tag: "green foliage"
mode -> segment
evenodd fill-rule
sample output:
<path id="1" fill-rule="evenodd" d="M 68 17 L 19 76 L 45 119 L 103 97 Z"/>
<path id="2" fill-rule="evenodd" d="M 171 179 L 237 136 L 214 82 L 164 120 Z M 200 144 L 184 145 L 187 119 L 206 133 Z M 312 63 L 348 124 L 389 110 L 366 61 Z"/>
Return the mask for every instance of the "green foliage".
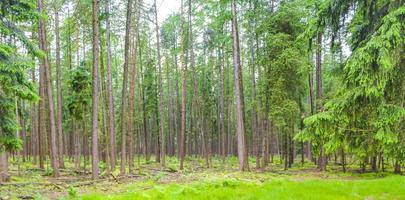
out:
<path id="1" fill-rule="evenodd" d="M 400 160 L 404 160 L 403 125 L 405 119 L 404 100 L 405 95 L 404 84 L 405 69 L 403 64 L 404 60 L 404 35 L 405 26 L 403 22 L 405 18 L 405 7 L 399 5 L 397 1 L 381 1 L 373 1 L 369 4 L 363 3 L 366 1 L 355 1 L 359 4 L 355 9 L 353 18 L 350 23 L 351 38 L 350 43 L 353 51 L 345 63 L 341 76 L 342 84 L 338 89 L 336 95 L 325 105 L 325 111 L 310 117 L 305 120 L 306 129 L 296 137 L 301 140 L 310 140 L 315 144 L 327 144 L 330 151 L 347 143 L 359 157 L 365 157 L 376 152 L 384 152 Z M 323 29 L 329 26 L 336 33 L 340 28 L 340 18 L 347 13 L 351 3 L 347 1 L 340 2 L 334 1 L 328 1 L 322 8 L 319 14 L 319 21 L 318 28 Z"/>
<path id="2" fill-rule="evenodd" d="M 19 128 L 16 121 L 16 103 L 18 99 L 37 100 L 38 98 L 34 92 L 33 87 L 26 76 L 27 72 L 34 64 L 31 60 L 26 59 L 27 55 L 23 54 L 17 50 L 16 42 L 12 43 L 11 37 L 16 37 L 15 41 L 21 42 L 28 50 L 31 54 L 40 55 L 32 43 L 28 40 L 20 29 L 13 23 L 18 22 L 22 22 L 35 19 L 36 15 L 34 13 L 34 5 L 33 1 L 25 0 L 27 1 L 2 1 L 0 4 L 0 33 L 4 38 L 8 37 L 8 42 L 1 41 L 0 46 L 0 151 L 21 149 L 21 142 L 19 138 L 15 138 L 15 133 Z M 16 15 L 17 16 L 11 19 L 12 15 Z"/>
<path id="3" fill-rule="evenodd" d="M 89 106 L 91 97 L 91 76 L 89 68 L 88 68 L 83 61 L 82 65 L 72 70 L 70 76 L 70 86 L 72 93 L 69 97 L 69 101 L 68 105 L 70 113 L 76 120 L 83 120 L 85 112 L 87 106 Z"/>
<path id="4" fill-rule="evenodd" d="M 73 198 L 72 199 L 77 197 L 78 196 L 78 192 L 77 191 L 74 187 L 69 187 L 68 192 L 69 198 Z"/>
<path id="5" fill-rule="evenodd" d="M 17 38 L 27 49 L 31 54 L 38 56 L 43 56 L 42 52 L 39 51 L 38 47 L 27 38 L 24 33 L 21 27 L 15 25 L 20 22 L 25 22 L 29 21 L 34 22 L 38 19 L 39 15 L 36 11 L 36 0 L 23 0 L 17 1 L 9 0 L 5 0 L 0 2 L 0 32 L 5 36 L 13 36 Z"/>
<path id="6" fill-rule="evenodd" d="M 303 49 L 304 43 L 296 39 L 303 25 L 300 21 L 299 10 L 295 2 L 283 4 L 277 12 L 270 16 L 268 20 L 261 25 L 260 30 L 269 33 L 266 39 L 266 46 L 268 53 L 265 57 L 261 58 L 261 62 L 264 66 L 263 72 L 263 76 L 259 82 L 259 97 L 263 103 L 261 110 L 269 115 L 276 126 L 283 127 L 293 127 L 300 116 L 300 97 L 305 91 L 304 75 L 308 68 L 308 63 L 306 53 Z"/>
<path id="7" fill-rule="evenodd" d="M 35 200 L 45 200 L 42 196 L 41 194 L 37 193 L 36 193 L 34 197 Z"/>

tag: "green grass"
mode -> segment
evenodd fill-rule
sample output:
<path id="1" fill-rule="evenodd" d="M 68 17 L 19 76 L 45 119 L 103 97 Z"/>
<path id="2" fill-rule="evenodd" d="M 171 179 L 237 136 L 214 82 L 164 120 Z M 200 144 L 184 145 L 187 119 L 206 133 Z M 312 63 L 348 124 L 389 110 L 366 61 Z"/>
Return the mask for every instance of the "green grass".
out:
<path id="1" fill-rule="evenodd" d="M 231 178 L 226 180 L 218 180 L 199 182 L 194 182 L 190 184 L 179 184 L 175 183 L 164 185 L 155 185 L 153 181 L 128 186 L 125 192 L 118 194 L 90 194 L 82 196 L 76 199 L 90 200 L 107 199 L 115 200 L 138 199 L 205 199 L 209 200 L 214 199 L 293 199 L 309 200 L 322 199 L 328 200 L 335 199 L 339 200 L 354 199 L 371 199 L 375 200 L 380 199 L 394 200 L 405 199 L 405 177 L 399 176 L 391 176 L 383 178 L 345 180 L 339 179 L 294 179 L 280 177 L 265 181 L 262 183 L 255 181 Z"/>
<path id="2" fill-rule="evenodd" d="M 206 168 L 204 158 L 194 157 L 187 157 L 183 170 L 178 170 L 178 160 L 174 157 L 166 157 L 166 168 L 162 168 L 160 164 L 155 162 L 153 156 L 148 163 L 144 157 L 140 157 L 140 163 L 136 158 L 134 174 L 136 177 L 122 179 L 118 182 L 108 179 L 107 171 L 101 172 L 104 180 L 90 185 L 77 185 L 90 180 L 90 175 L 77 173 L 72 163 L 67 160 L 60 180 L 50 176 L 51 170 L 49 166 L 44 170 L 40 170 L 29 162 L 10 162 L 11 183 L 17 184 L 0 186 L 0 198 L 16 199 L 20 196 L 28 196 L 38 199 L 92 200 L 117 199 L 164 199 L 219 199 L 270 199 L 281 200 L 285 199 L 314 200 L 321 199 L 334 200 L 358 199 L 375 200 L 381 199 L 394 200 L 405 199 L 405 176 L 393 175 L 392 170 L 388 165 L 385 171 L 359 173 L 357 162 L 347 166 L 349 170 L 345 173 L 342 172 L 341 166 L 330 163 L 327 172 L 319 172 L 315 164 L 308 161 L 303 165 L 297 160 L 289 170 L 285 171 L 278 157 L 274 157 L 274 162 L 262 169 L 255 170 L 255 158 L 249 158 L 251 171 L 247 172 L 238 172 L 237 157 L 228 157 L 225 163 L 218 157 L 212 157 L 210 168 Z M 118 166 L 113 173 L 116 177 L 119 173 Z M 105 163 L 100 163 L 101 170 L 106 168 Z M 90 166 L 86 165 L 88 172 Z M 53 186 L 57 183 L 59 187 Z"/>

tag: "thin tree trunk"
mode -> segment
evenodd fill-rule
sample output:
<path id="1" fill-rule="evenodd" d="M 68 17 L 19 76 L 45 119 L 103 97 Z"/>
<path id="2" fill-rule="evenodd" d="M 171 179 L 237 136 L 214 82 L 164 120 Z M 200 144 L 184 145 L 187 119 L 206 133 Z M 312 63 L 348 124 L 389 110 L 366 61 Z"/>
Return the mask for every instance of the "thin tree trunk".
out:
<path id="1" fill-rule="evenodd" d="M 234 68 L 235 86 L 236 108 L 237 130 L 238 151 L 239 165 L 239 169 L 242 171 L 248 170 L 248 162 L 247 157 L 248 159 L 245 137 L 244 114 L 244 103 L 243 86 L 242 81 L 243 83 L 241 64 L 240 59 L 239 38 L 237 16 L 236 0 L 232 0 L 232 28 L 233 50 L 233 62 Z"/>
<path id="2" fill-rule="evenodd" d="M 8 167 L 8 160 L 7 151 L 6 153 L 5 149 L 0 149 L 0 183 L 9 181 L 10 177 L 9 178 Z"/>
<path id="3" fill-rule="evenodd" d="M 129 174 L 133 173 L 133 137 L 135 133 L 134 128 L 134 119 L 133 115 L 135 107 L 134 97 L 135 95 L 135 79 L 136 73 L 135 75 L 136 62 L 135 58 L 136 52 L 135 52 L 136 47 L 137 46 L 131 45 L 130 55 L 134 56 L 134 60 L 130 63 L 129 74 L 129 86 L 128 107 L 128 124 L 127 122 L 128 130 L 128 156 Z M 135 44 L 132 41 L 131 44 Z"/>
<path id="4" fill-rule="evenodd" d="M 309 101 L 310 105 L 311 115 L 314 115 L 315 113 L 314 96 L 314 91 L 313 74 L 313 68 L 311 64 L 311 68 L 308 75 L 309 89 Z M 307 146 L 307 158 L 313 160 L 312 155 L 311 143 L 312 142 L 308 141 Z M 311 59 L 312 61 L 312 57 L 311 55 Z"/>
<path id="5" fill-rule="evenodd" d="M 99 161 L 98 150 L 98 85 L 99 51 L 99 24 L 98 20 L 99 14 L 98 16 L 99 9 L 98 0 L 93 0 L 92 9 L 93 7 L 93 23 L 92 21 L 93 29 L 93 64 L 92 95 L 92 179 L 98 179 L 99 173 L 99 169 L 98 165 Z"/>
<path id="6" fill-rule="evenodd" d="M 106 37 L 107 59 L 107 85 L 108 107 L 109 131 L 110 159 L 110 163 L 111 171 L 115 171 L 116 157 L 116 143 L 115 130 L 114 103 L 112 85 L 112 57 L 111 53 L 110 32 L 110 0 L 106 0 L 105 10 L 106 16 Z"/>
<path id="7" fill-rule="evenodd" d="M 171 74 L 169 66 L 169 64 L 166 60 L 166 77 L 168 77 L 167 82 L 168 100 L 167 98 L 168 111 L 167 115 L 168 123 L 168 131 L 169 129 L 168 138 L 168 146 L 167 144 L 168 150 L 167 148 L 169 157 L 170 156 L 174 156 L 174 152 L 175 130 L 176 117 L 175 112 L 173 106 L 173 100 L 174 94 L 172 94 L 172 80 L 170 80 Z M 170 58 L 170 55 L 166 55 L 167 58 Z"/>
<path id="8" fill-rule="evenodd" d="M 49 58 L 47 57 L 48 52 L 45 27 L 45 22 L 43 18 L 40 18 L 39 23 L 39 39 L 40 49 L 44 52 L 46 56 L 44 56 L 41 60 L 42 65 L 40 66 L 44 68 L 45 75 L 44 79 L 46 86 L 48 104 L 49 108 L 48 112 L 49 116 L 50 128 L 50 149 L 51 159 L 53 170 L 53 174 L 56 178 L 60 175 L 59 171 L 58 160 L 58 151 L 56 143 L 56 131 L 54 113 L 53 92 L 52 87 Z M 38 0 L 38 12 L 43 14 L 43 0 Z"/>
<path id="9" fill-rule="evenodd" d="M 144 74 L 143 67 L 144 66 L 140 65 L 140 72 L 141 82 L 140 86 L 142 99 L 142 107 L 143 113 L 142 111 L 143 129 L 143 150 L 145 158 L 145 160 L 147 163 L 150 159 L 150 155 L 148 149 L 148 133 L 146 111 L 145 89 L 145 84 L 143 84 L 144 80 Z M 142 62 L 142 52 L 140 49 L 139 54 L 139 60 L 141 64 Z"/>
<path id="10" fill-rule="evenodd" d="M 268 135 L 269 129 L 268 123 L 269 123 L 267 118 L 266 118 L 262 120 L 262 134 L 263 146 L 262 144 L 263 152 L 263 167 L 264 167 L 268 166 L 269 160 L 269 143 L 268 139 L 269 139 Z"/>
<path id="11" fill-rule="evenodd" d="M 25 105 L 23 100 L 20 100 L 20 114 L 21 112 L 20 121 L 21 131 L 21 135 L 23 142 L 23 162 L 26 162 L 28 154 L 28 150 L 29 150 L 28 146 L 27 133 L 26 127 L 25 120 L 26 117 L 24 115 Z"/>
<path id="12" fill-rule="evenodd" d="M 100 102 L 99 104 L 101 112 L 100 111 L 101 116 L 101 120 L 100 120 L 102 124 L 101 134 L 100 139 L 101 137 L 100 146 L 101 160 L 108 165 L 110 163 L 109 158 L 109 154 L 108 135 L 108 131 L 107 114 L 108 110 L 107 109 L 108 105 L 106 91 L 106 77 L 105 73 L 104 56 L 104 51 L 102 42 L 101 37 L 103 36 L 100 36 L 100 67 L 99 90 L 100 88 Z M 109 171 L 109 168 L 107 168 L 107 171 Z M 99 22 L 99 26 L 100 28 L 100 24 Z"/>
<path id="13" fill-rule="evenodd" d="M 224 116 L 225 112 L 224 110 L 225 106 L 224 97 L 224 59 L 222 54 L 223 50 L 223 47 L 222 49 L 218 51 L 220 52 L 219 59 L 221 59 L 221 63 L 219 68 L 220 72 L 220 106 L 219 121 L 220 125 L 220 129 L 221 141 L 222 141 L 221 146 L 221 156 L 224 163 L 226 156 L 226 145 L 225 147 L 226 141 L 225 127 Z"/>
<path id="14" fill-rule="evenodd" d="M 31 103 L 31 143 L 33 160 L 33 165 L 36 165 L 37 163 L 37 158 L 39 153 L 38 151 L 39 147 L 38 142 L 38 125 L 37 121 L 39 116 L 38 115 L 38 107 L 36 103 Z M 32 69 L 31 74 L 32 72 L 32 81 L 35 85 L 37 83 L 35 73 L 35 69 Z"/>
<path id="15" fill-rule="evenodd" d="M 126 162 L 126 136 L 127 132 L 126 128 L 127 116 L 127 112 L 126 108 L 127 104 L 127 96 L 128 86 L 127 87 L 128 78 L 129 55 L 130 30 L 132 19 L 131 15 L 132 13 L 132 0 L 128 0 L 127 2 L 126 27 L 125 36 L 124 57 L 124 68 L 123 81 L 122 94 L 121 115 L 121 157 L 120 174 L 124 176 L 126 172 L 125 168 Z"/>
<path id="16" fill-rule="evenodd" d="M 257 41 L 254 46 L 251 47 L 251 61 L 252 70 L 251 68 L 252 84 L 252 99 L 253 103 L 252 108 L 252 125 L 253 145 L 253 152 L 256 156 L 256 168 L 259 169 L 260 167 L 260 158 L 259 147 L 258 128 L 258 122 L 256 102 L 256 66 L 257 62 L 255 49 L 258 49 L 258 46 Z M 253 1 L 249 0 L 249 6 L 251 10 L 252 8 L 252 2 Z M 249 22 L 253 24 L 252 25 L 256 26 L 256 25 L 255 21 L 251 21 Z M 256 5 L 253 5 L 253 10 L 255 13 L 256 9 Z M 255 37 L 256 39 L 256 34 Z M 253 38 L 252 41 L 253 43 Z"/>
<path id="17" fill-rule="evenodd" d="M 163 99 L 163 85 L 162 81 L 161 62 L 160 41 L 159 31 L 158 16 L 156 2 L 156 0 L 154 0 L 155 18 L 156 37 L 157 43 L 157 52 L 158 72 L 158 77 L 159 81 L 158 85 L 159 91 L 159 127 L 160 139 L 159 137 L 160 145 L 160 155 L 161 165 L 165 167 L 165 156 L 166 152 L 165 147 L 165 141 L 164 126 Z"/>
<path id="18" fill-rule="evenodd" d="M 346 157 L 344 148 L 342 146 L 341 153 L 341 159 L 343 172 L 346 172 Z"/>
<path id="19" fill-rule="evenodd" d="M 284 170 L 287 170 L 288 168 L 288 138 L 287 134 L 284 133 L 284 149 L 283 147 L 284 151 L 283 149 L 284 159 Z"/>
<path id="20" fill-rule="evenodd" d="M 317 108 L 318 112 L 322 112 L 323 111 L 322 94 L 322 65 L 322 33 L 318 33 L 317 38 L 316 62 L 316 75 L 317 95 Z M 319 148 L 320 148 L 320 152 L 318 164 L 321 171 L 325 171 L 326 169 L 326 157 L 324 147 L 322 144 Z"/>
<path id="21" fill-rule="evenodd" d="M 130 43 L 132 44 L 131 53 L 132 57 L 133 57 L 130 70 L 130 84 L 129 86 L 130 90 L 129 94 L 128 121 L 128 128 L 129 138 L 128 143 L 129 151 L 128 149 L 129 157 L 129 173 L 133 173 L 134 164 L 133 166 L 134 158 L 134 149 L 133 145 L 134 145 L 133 139 L 135 134 L 134 124 L 135 124 L 134 118 L 135 100 L 134 102 L 135 94 L 135 83 L 136 77 L 137 49 L 137 43 L 139 34 L 138 33 L 138 27 L 139 13 L 137 13 L 136 17 L 134 33 L 133 41 Z M 135 0 L 135 6 L 137 9 L 138 4 L 137 0 L 136 2 Z"/>
<path id="22" fill-rule="evenodd" d="M 180 98 L 179 85 L 179 81 L 177 81 L 177 77 L 179 76 L 178 64 L 177 60 L 178 62 L 177 54 L 175 54 L 174 57 L 175 72 L 176 76 L 175 86 L 174 91 L 175 89 L 175 103 L 174 101 L 175 107 L 174 117 L 175 123 L 175 128 L 176 140 L 178 147 L 178 148 L 174 148 L 175 153 L 176 153 L 178 158 L 180 159 L 179 146 L 180 142 L 181 122 L 181 114 L 182 116 Z M 174 50 L 177 50 L 177 45 L 176 47 L 177 40 L 177 36 L 175 40 L 176 41 L 175 44 Z"/>
<path id="23" fill-rule="evenodd" d="M 288 134 L 289 146 L 288 153 L 289 151 L 289 158 L 288 167 L 291 168 L 293 163 L 294 163 L 294 140 L 293 142 L 291 134 L 293 133 L 294 133 L 294 129 L 293 127 L 292 133 L 290 133 Z"/>
<path id="24" fill-rule="evenodd" d="M 180 170 L 183 170 L 184 154 L 184 148 L 185 146 L 184 141 L 186 125 L 186 90 L 187 70 L 187 65 L 185 62 L 184 56 L 185 52 L 185 48 L 186 47 L 182 46 L 182 53 L 179 55 L 181 56 L 180 61 L 180 65 L 183 69 L 182 91 L 181 106 L 181 128 L 179 142 L 179 148 L 180 166 Z M 185 29 L 184 28 L 183 9 L 183 0 L 181 2 L 181 17 L 180 15 L 181 21 L 181 30 Z M 184 39 L 184 35 L 182 33 L 181 40 L 182 40 L 180 44 L 183 44 Z"/>
<path id="25" fill-rule="evenodd" d="M 62 119 L 62 101 L 61 80 L 61 67 L 60 46 L 59 25 L 59 12 L 57 7 L 56 5 L 55 12 L 55 29 L 56 51 L 56 76 L 57 98 L 57 122 L 58 142 L 59 164 L 60 168 L 64 168 L 63 149 L 63 140 Z"/>
<path id="26" fill-rule="evenodd" d="M 73 120 L 73 130 L 74 138 L 73 136 L 74 146 L 74 157 L 75 169 L 78 170 L 79 170 L 80 166 L 80 139 L 79 133 L 78 124 L 76 120 Z"/>
<path id="27" fill-rule="evenodd" d="M 19 110 L 18 99 L 19 98 L 15 97 L 15 112 L 16 122 L 19 123 L 20 121 L 20 115 Z M 16 150 L 15 153 L 15 155 L 14 160 L 18 161 L 16 163 L 17 165 L 18 175 L 20 175 L 20 164 L 21 166 L 20 159 L 20 150 Z M 15 136 L 17 139 L 21 139 L 20 136 L 20 130 L 18 129 L 17 128 Z"/>
<path id="28" fill-rule="evenodd" d="M 110 162 L 109 140 L 109 136 L 108 117 L 108 98 L 106 90 L 107 86 L 106 85 L 106 71 L 104 61 L 104 50 L 103 48 L 104 46 L 102 42 L 102 35 L 100 35 L 100 40 L 99 44 L 100 48 L 100 59 L 99 57 L 100 63 L 100 76 L 99 80 L 100 88 L 99 86 L 100 91 L 100 95 L 99 95 L 101 99 L 100 101 L 101 111 L 101 123 L 102 121 L 101 140 L 100 144 L 101 150 L 101 157 L 102 161 L 108 165 Z M 109 172 L 111 168 L 107 168 L 108 173 Z M 99 26 L 101 29 L 101 24 L 99 21 Z"/>
<path id="29" fill-rule="evenodd" d="M 39 68 L 39 91 L 40 101 L 38 105 L 38 111 L 39 109 L 38 116 L 38 139 L 39 161 L 39 168 L 44 169 L 45 152 L 45 148 L 46 142 L 45 137 L 47 132 L 46 119 L 45 115 L 46 115 L 46 107 L 45 101 L 46 97 L 45 90 L 46 92 L 45 86 L 44 73 L 44 69 L 41 65 Z"/>

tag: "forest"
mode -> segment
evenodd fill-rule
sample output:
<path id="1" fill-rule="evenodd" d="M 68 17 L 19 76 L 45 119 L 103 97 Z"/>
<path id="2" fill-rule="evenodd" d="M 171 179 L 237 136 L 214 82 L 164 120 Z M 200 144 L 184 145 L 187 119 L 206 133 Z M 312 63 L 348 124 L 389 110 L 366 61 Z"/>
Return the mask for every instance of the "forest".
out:
<path id="1" fill-rule="evenodd" d="M 17 199 L 283 199 L 390 199 L 405 199 L 405 177 L 401 174 L 405 168 L 405 0 L 0 0 L 0 200 Z"/>

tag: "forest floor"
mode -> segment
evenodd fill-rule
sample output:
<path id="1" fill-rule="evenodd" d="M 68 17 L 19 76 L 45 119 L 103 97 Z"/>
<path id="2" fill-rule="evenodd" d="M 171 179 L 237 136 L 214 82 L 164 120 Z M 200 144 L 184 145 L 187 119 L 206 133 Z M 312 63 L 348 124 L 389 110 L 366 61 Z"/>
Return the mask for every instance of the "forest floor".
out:
<path id="1" fill-rule="evenodd" d="M 204 164 L 204 160 L 197 158 L 186 158 L 185 169 L 181 171 L 177 170 L 178 163 L 176 158 L 167 158 L 167 168 L 162 168 L 158 163 L 141 161 L 141 165 L 135 163 L 136 167 L 132 175 L 118 176 L 119 168 L 113 174 L 102 173 L 100 180 L 92 181 L 90 172 L 73 170 L 73 166 L 67 162 L 67 168 L 61 170 L 61 177 L 57 178 L 50 177 L 50 169 L 42 170 L 35 168 L 29 163 L 11 163 L 10 170 L 13 179 L 8 183 L 0 184 L 0 199 L 146 199 L 270 199 L 363 199 L 370 200 L 385 199 L 394 200 L 405 199 L 405 176 L 394 175 L 388 172 L 370 173 L 358 173 L 354 165 L 351 172 L 342 173 L 338 165 L 328 165 L 328 172 L 319 172 L 312 163 L 308 163 L 303 166 L 299 163 L 294 164 L 288 171 L 284 171 L 281 164 L 277 161 L 264 169 L 254 170 L 254 159 L 250 160 L 251 172 L 238 172 L 236 158 L 229 158 L 224 164 L 218 159 L 212 159 L 212 166 L 207 169 Z"/>

